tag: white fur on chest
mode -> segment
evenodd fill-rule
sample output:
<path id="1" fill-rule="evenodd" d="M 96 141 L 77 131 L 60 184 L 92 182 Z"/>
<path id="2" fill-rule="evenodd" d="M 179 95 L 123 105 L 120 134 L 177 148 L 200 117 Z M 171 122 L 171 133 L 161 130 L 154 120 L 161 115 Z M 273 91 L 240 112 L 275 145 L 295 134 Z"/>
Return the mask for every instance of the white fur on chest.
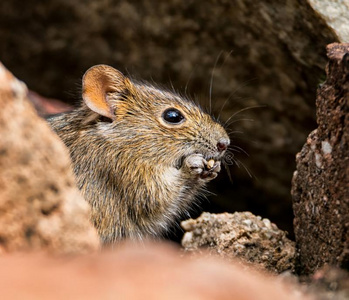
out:
<path id="1" fill-rule="evenodd" d="M 165 185 L 170 186 L 177 185 L 180 179 L 180 175 L 181 171 L 173 167 L 168 167 L 170 168 L 166 168 L 163 174 L 163 176 L 162 178 Z"/>

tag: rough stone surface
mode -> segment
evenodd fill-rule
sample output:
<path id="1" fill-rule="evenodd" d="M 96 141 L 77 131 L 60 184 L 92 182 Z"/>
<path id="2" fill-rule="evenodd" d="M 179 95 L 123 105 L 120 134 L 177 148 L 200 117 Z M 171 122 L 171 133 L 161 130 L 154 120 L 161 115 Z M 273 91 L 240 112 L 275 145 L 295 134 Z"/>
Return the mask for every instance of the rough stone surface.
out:
<path id="1" fill-rule="evenodd" d="M 307 0 L 310 4 L 324 19 L 329 26 L 335 31 L 341 42 L 349 42 L 349 0 Z"/>
<path id="2" fill-rule="evenodd" d="M 292 190 L 294 214 L 294 223 L 297 247 L 300 253 L 298 271 L 305 274 L 311 273 L 326 263 L 349 269 L 349 44 L 332 44 L 327 47 L 329 62 L 327 68 L 327 79 L 319 88 L 316 102 L 317 106 L 317 116 L 318 128 L 311 133 L 301 151 L 296 157 L 297 169 L 293 177 Z"/>
<path id="3" fill-rule="evenodd" d="M 211 299 L 258 300 L 268 300 L 272 299 L 285 300 L 308 300 L 292 286 L 283 284 L 274 277 L 259 273 L 244 270 L 241 266 L 211 258 L 200 259 L 180 258 L 179 251 L 167 246 L 155 244 L 151 246 L 134 247 L 134 245 L 122 246 L 112 253 L 103 253 L 97 256 L 87 256 L 56 260 L 36 255 L 0 257 L 0 287 L 2 299 L 34 299 L 38 300 L 71 299 L 121 299 L 134 300 L 138 299 L 199 300 Z"/>
<path id="4" fill-rule="evenodd" d="M 13 0 L 0 2 L 0 57 L 13 72 L 34 90 L 47 97 L 75 100 L 80 98 L 77 86 L 83 73 L 92 65 L 102 63 L 110 64 L 139 78 L 169 85 L 170 80 L 175 88 L 183 92 L 188 83 L 188 93 L 197 97 L 208 108 L 210 77 L 213 72 L 212 103 L 213 112 L 218 115 L 224 103 L 228 100 L 220 116 L 224 122 L 234 113 L 245 107 L 262 105 L 266 107 L 242 112 L 233 117 L 231 127 L 233 144 L 245 149 L 251 156 L 235 152 L 236 158 L 243 161 L 258 180 L 251 179 L 243 168 L 232 167 L 233 184 L 221 176 L 213 183 L 220 211 L 253 211 L 272 219 L 291 232 L 292 217 L 289 187 L 294 167 L 293 158 L 300 148 L 309 131 L 316 127 L 314 102 L 316 86 L 323 79 L 326 60 L 325 45 L 338 40 L 333 31 L 305 1 L 297 0 L 235 0 L 149 1 L 109 0 L 95 1 L 75 0 L 28 1 Z M 237 119 L 253 119 L 255 122 L 241 121 Z M 215 68 L 215 61 L 222 52 Z"/>
<path id="5" fill-rule="evenodd" d="M 186 232 L 182 240 L 182 245 L 186 251 L 199 251 L 208 248 L 212 253 L 216 253 L 226 258 L 233 259 L 237 257 L 257 265 L 268 270 L 280 273 L 294 268 L 295 252 L 294 242 L 287 239 L 285 233 L 277 228 L 275 224 L 271 223 L 268 219 L 263 219 L 248 212 L 236 213 L 232 214 L 217 214 L 203 213 L 197 220 L 190 219 L 181 223 Z"/>
<path id="6" fill-rule="evenodd" d="M 34 250 L 45 250 L 52 253 L 84 253 L 98 249 L 99 243 L 97 235 L 89 220 L 89 206 L 83 199 L 75 186 L 74 178 L 70 165 L 69 154 L 59 138 L 54 135 L 45 121 L 38 117 L 27 99 L 27 89 L 25 85 L 16 79 L 0 64 L 0 175 L 0 253 L 8 252 Z"/>

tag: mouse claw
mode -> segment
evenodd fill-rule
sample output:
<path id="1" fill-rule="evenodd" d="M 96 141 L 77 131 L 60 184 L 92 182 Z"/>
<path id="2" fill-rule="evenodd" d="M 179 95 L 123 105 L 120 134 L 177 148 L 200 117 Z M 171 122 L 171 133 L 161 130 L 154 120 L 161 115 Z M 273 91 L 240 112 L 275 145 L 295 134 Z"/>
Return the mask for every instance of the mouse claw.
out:
<path id="1" fill-rule="evenodd" d="M 220 161 L 215 161 L 211 158 L 208 162 L 204 159 L 203 155 L 199 154 L 195 154 L 188 156 L 184 161 L 185 170 L 186 168 L 190 174 L 196 177 L 205 181 L 209 181 L 217 177 L 218 173 L 221 169 L 220 165 Z"/>

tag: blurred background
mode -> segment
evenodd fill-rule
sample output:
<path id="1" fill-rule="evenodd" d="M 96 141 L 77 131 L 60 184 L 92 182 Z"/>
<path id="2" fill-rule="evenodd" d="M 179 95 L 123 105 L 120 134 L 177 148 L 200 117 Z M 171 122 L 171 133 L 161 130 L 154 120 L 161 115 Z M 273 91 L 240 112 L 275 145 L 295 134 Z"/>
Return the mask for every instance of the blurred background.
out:
<path id="1" fill-rule="evenodd" d="M 316 128 L 315 101 L 317 86 L 325 80 L 326 45 L 340 40 L 311 1 L 291 0 L 284 1 L 272 0 L 214 0 L 162 1 L 148 0 L 132 1 L 102 0 L 98 1 L 76 0 L 25 1 L 7 0 L 0 2 L 0 61 L 32 90 L 44 97 L 57 99 L 75 107 L 80 101 L 80 79 L 88 68 L 96 64 L 108 64 L 133 77 L 159 83 L 197 100 L 205 107 L 212 106 L 212 113 L 224 123 L 228 120 L 236 163 L 229 167 L 231 180 L 225 170 L 208 187 L 212 192 L 192 214 L 195 218 L 201 211 L 220 212 L 248 211 L 267 218 L 292 235 L 292 203 L 290 193 L 292 175 L 295 169 L 295 156 L 305 142 L 308 134 Z M 180 230 L 170 237 L 178 240 L 181 235 Z"/>

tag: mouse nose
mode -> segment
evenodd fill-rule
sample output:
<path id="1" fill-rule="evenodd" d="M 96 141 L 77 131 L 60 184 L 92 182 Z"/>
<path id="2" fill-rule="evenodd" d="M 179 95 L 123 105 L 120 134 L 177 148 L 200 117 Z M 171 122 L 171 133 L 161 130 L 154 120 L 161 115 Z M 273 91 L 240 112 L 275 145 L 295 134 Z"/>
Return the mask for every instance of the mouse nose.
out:
<path id="1" fill-rule="evenodd" d="M 217 144 L 217 148 L 219 152 L 221 152 L 225 151 L 228 147 L 230 143 L 231 142 L 227 139 L 223 138 L 219 140 Z"/>

